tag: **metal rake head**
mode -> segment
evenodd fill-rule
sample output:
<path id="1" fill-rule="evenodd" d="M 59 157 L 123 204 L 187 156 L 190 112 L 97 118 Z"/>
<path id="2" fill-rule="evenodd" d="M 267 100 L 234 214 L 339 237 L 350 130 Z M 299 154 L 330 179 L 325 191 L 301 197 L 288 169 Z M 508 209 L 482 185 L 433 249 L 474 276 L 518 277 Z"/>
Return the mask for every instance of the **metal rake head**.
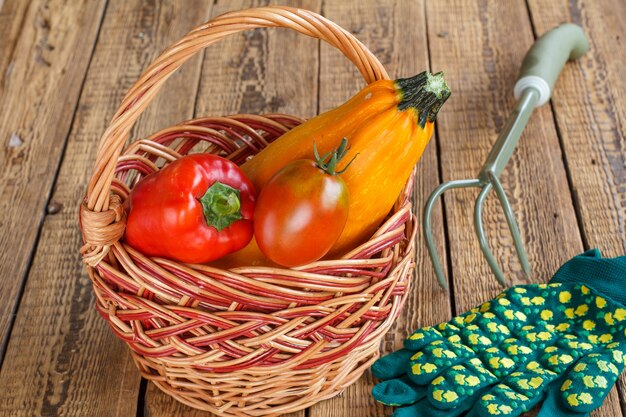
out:
<path id="1" fill-rule="evenodd" d="M 523 91 L 512 114 L 508 118 L 506 123 L 476 179 L 455 180 L 446 182 L 437 187 L 430 196 L 425 205 L 423 219 L 424 232 L 427 245 L 439 283 L 443 288 L 447 288 L 447 283 L 435 245 L 431 227 L 432 209 L 437 199 L 447 190 L 458 188 L 481 188 L 474 209 L 474 225 L 481 249 L 493 273 L 500 284 L 506 287 L 506 280 L 489 246 L 484 230 L 482 219 L 482 212 L 485 201 L 490 191 L 494 189 L 503 209 L 524 272 L 528 274 L 530 270 L 528 259 L 520 235 L 519 229 L 503 187 L 499 179 L 501 173 L 508 162 L 518 142 L 522 132 L 535 106 L 540 98 L 540 92 L 532 86 Z"/>
<path id="2" fill-rule="evenodd" d="M 530 268 L 527 256 L 520 235 L 519 229 L 504 190 L 498 178 L 490 172 L 485 182 L 479 179 L 456 180 L 445 182 L 436 188 L 427 201 L 424 211 L 424 230 L 427 245 L 439 283 L 443 288 L 447 288 L 447 283 L 435 245 L 431 227 L 431 215 L 433 207 L 436 201 L 445 191 L 456 188 L 465 188 L 474 187 L 481 188 L 474 210 L 474 225 L 481 249 L 493 273 L 500 284 L 506 287 L 506 280 L 489 246 L 484 230 L 482 219 L 482 213 L 484 202 L 491 189 L 494 188 L 501 204 L 514 241 L 515 247 L 524 272 L 529 275 Z"/>

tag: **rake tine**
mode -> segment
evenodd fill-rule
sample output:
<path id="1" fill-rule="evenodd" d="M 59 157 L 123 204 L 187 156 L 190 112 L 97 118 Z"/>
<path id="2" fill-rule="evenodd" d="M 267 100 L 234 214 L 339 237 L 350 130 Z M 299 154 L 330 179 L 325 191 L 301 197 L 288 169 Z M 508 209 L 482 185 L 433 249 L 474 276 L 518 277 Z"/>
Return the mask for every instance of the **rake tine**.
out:
<path id="1" fill-rule="evenodd" d="M 482 211 L 485 199 L 492 188 L 492 183 L 487 183 L 483 188 L 477 197 L 474 214 L 475 229 L 479 242 L 482 251 L 491 269 L 499 283 L 504 287 L 506 287 L 506 280 L 496 260 L 489 247 L 487 239 L 485 235 L 482 220 Z"/>
<path id="2" fill-rule="evenodd" d="M 461 188 L 476 187 L 480 186 L 480 181 L 477 179 L 472 179 L 470 180 L 457 180 L 445 182 L 437 187 L 430 195 L 425 205 L 423 213 L 423 219 L 424 233 L 427 246 L 436 275 L 439 284 L 443 289 L 447 290 L 447 281 L 437 252 L 431 227 L 431 220 L 432 210 L 437 199 L 447 190 L 455 188 Z"/>
<path id="3" fill-rule="evenodd" d="M 487 176 L 493 186 L 499 200 L 501 204 L 515 244 L 516 251 L 524 272 L 527 277 L 530 273 L 530 267 L 527 255 L 520 235 L 520 231 L 504 189 L 500 181 L 492 172 L 488 172 Z"/>

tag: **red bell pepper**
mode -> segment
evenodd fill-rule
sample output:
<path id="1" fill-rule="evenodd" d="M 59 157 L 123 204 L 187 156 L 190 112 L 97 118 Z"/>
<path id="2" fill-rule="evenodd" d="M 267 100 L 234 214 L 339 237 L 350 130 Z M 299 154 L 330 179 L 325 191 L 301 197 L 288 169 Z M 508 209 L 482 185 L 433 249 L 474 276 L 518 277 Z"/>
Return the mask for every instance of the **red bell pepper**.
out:
<path id="1" fill-rule="evenodd" d="M 163 257 L 189 263 L 202 263 L 211 261 L 242 248 L 251 240 L 253 233 L 252 220 L 255 202 L 255 189 L 236 164 L 218 156 L 209 154 L 193 154 L 181 158 L 171 163 L 161 170 L 146 177 L 133 188 L 129 198 L 130 202 L 125 234 L 127 243 L 145 255 Z"/>

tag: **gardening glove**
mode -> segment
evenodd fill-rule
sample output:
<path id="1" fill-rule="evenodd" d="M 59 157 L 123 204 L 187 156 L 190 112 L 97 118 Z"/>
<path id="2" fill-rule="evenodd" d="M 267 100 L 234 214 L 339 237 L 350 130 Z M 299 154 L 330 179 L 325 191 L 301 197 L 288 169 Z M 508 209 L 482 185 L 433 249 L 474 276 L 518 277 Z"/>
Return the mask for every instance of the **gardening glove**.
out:
<path id="1" fill-rule="evenodd" d="M 454 417 L 466 412 L 468 417 L 516 416 L 530 409 L 540 401 L 546 399 L 537 417 L 585 417 L 601 404 L 623 369 L 626 350 L 626 256 L 612 259 L 603 259 L 598 250 L 591 250 L 572 259 L 562 266 L 548 283 L 512 287 L 493 299 L 448 322 L 418 330 L 405 341 L 405 348 L 381 358 L 372 366 L 373 375 L 384 381 L 373 387 L 374 398 L 384 404 L 401 407 L 394 412 L 394 417 Z"/>

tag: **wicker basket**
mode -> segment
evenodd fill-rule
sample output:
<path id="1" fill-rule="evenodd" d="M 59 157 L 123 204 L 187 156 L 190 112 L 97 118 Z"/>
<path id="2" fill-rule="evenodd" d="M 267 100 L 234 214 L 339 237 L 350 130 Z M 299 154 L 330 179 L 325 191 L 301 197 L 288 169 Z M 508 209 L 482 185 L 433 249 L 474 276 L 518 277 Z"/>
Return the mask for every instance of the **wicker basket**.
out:
<path id="1" fill-rule="evenodd" d="M 378 356 L 380 340 L 393 323 L 405 301 L 414 265 L 414 244 L 416 228 L 409 201 L 412 180 L 406 186 L 389 217 L 370 240 L 339 259 L 321 261 L 294 269 L 243 266 L 229 270 L 146 257 L 122 242 L 126 217 L 124 203 L 133 185 L 144 176 L 189 152 L 214 152 L 240 163 L 303 120 L 289 115 L 243 115 L 195 119 L 164 130 L 123 149 L 132 126 L 169 76 L 191 56 L 229 34 L 256 27 L 286 27 L 325 41 L 342 51 L 357 67 L 367 82 L 388 78 L 384 68 L 366 47 L 339 26 L 310 11 L 281 7 L 266 7 L 227 13 L 195 29 L 163 52 L 128 92 L 99 144 L 95 166 L 79 215 L 85 245 L 81 250 L 97 299 L 97 308 L 119 338 L 127 343 L 143 376 L 183 403 L 221 415 L 234 416 L 277 415 L 305 408 L 335 395 L 354 382 Z"/>

